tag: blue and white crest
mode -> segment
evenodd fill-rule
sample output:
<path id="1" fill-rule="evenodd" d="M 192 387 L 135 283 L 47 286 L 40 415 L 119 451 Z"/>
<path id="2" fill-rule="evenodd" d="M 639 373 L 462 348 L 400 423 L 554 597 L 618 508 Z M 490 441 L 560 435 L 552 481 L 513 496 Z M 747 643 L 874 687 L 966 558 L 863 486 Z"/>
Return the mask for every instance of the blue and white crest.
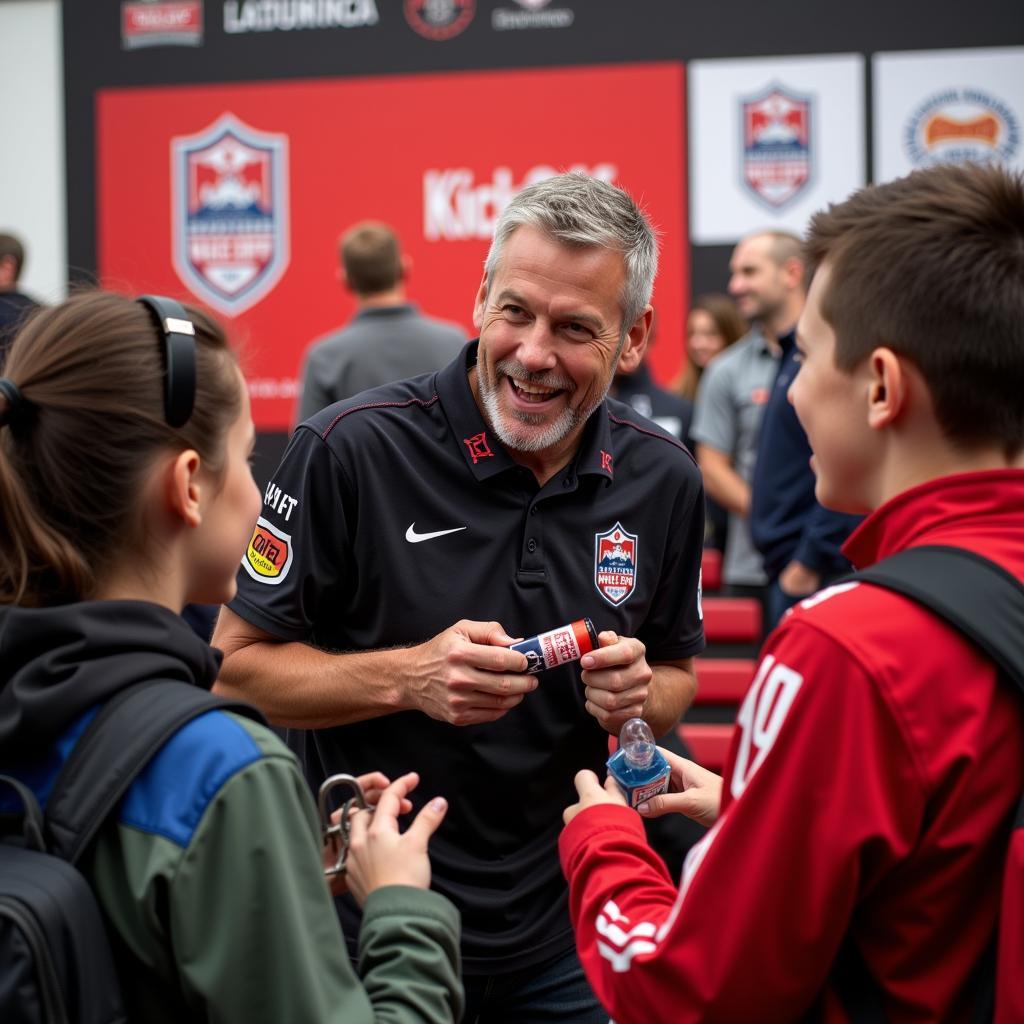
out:
<path id="1" fill-rule="evenodd" d="M 288 173 L 288 136 L 257 131 L 227 112 L 213 124 L 197 134 L 172 138 L 172 214 L 173 264 L 181 280 L 199 298 L 225 315 L 236 316 L 265 297 L 280 279 L 289 262 Z"/>
<path id="2" fill-rule="evenodd" d="M 617 606 L 627 599 L 635 588 L 638 564 L 638 536 L 628 533 L 618 521 L 613 528 L 604 533 L 595 535 L 595 585 L 601 595 L 611 604 Z"/>
<path id="3" fill-rule="evenodd" d="M 762 94 L 741 100 L 742 146 L 742 176 L 744 185 L 761 201 L 774 209 L 783 207 L 803 191 L 811 181 L 812 159 L 811 135 L 812 97 L 799 96 L 774 83 Z"/>

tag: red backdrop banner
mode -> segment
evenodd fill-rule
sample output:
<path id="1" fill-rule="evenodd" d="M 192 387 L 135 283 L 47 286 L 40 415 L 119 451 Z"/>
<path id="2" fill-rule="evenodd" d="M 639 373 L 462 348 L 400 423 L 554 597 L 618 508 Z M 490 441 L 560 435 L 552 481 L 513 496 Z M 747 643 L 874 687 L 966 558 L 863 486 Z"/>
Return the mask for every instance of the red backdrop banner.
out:
<path id="1" fill-rule="evenodd" d="M 661 266 L 655 292 L 658 338 L 648 358 L 662 382 L 676 373 L 682 358 L 684 296 L 688 295 L 684 73 L 681 62 L 637 65 L 268 82 L 253 84 L 111 89 L 98 95 L 98 264 L 103 285 L 125 291 L 165 293 L 212 307 L 245 348 L 254 417 L 260 430 L 286 430 L 291 426 L 302 353 L 311 340 L 346 321 L 354 306 L 336 279 L 338 234 L 359 219 L 381 219 L 395 226 L 412 261 L 409 294 L 429 313 L 459 322 L 471 332 L 471 309 L 494 221 L 509 198 L 526 183 L 562 170 L 582 169 L 626 187 L 644 206 L 661 234 Z"/>

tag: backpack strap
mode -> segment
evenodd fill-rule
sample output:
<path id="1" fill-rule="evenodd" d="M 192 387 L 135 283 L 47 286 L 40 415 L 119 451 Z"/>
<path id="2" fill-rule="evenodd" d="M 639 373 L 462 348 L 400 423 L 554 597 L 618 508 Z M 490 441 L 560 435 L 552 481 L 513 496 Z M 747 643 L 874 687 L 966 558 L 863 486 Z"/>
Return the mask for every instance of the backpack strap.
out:
<path id="1" fill-rule="evenodd" d="M 31 789 L 13 776 L 0 774 L 0 785 L 5 785 L 14 790 L 24 809 L 21 818 L 21 830 L 20 841 L 26 848 L 43 852 L 47 851 L 43 837 L 43 815 L 35 795 Z"/>
<path id="2" fill-rule="evenodd" d="M 859 581 L 876 584 L 907 596 L 947 621 L 976 645 L 1024 692 L 1024 585 L 1002 566 L 974 552 L 949 546 L 932 545 L 906 549 L 848 577 L 844 582 Z"/>
<path id="3" fill-rule="evenodd" d="M 990 658 L 1000 671 L 1024 693 L 1024 585 L 1002 566 L 972 551 L 944 545 L 930 545 L 906 549 L 848 577 L 841 582 L 867 582 L 894 591 L 917 602 L 953 626 Z M 830 979 L 851 1021 L 857 1024 L 881 1024 L 886 1020 L 879 990 L 857 950 L 848 939 L 842 946 Z M 971 983 L 975 991 L 972 1022 L 992 1021 L 995 984 L 995 943 L 987 949 Z M 1017 828 L 1024 824 L 1024 799 L 1017 812 Z"/>
<path id="4" fill-rule="evenodd" d="M 57 777 L 44 814 L 49 851 L 74 865 L 140 772 L 168 740 L 189 721 L 209 711 L 218 709 L 239 713 L 264 724 L 265 719 L 254 707 L 241 702 L 228 700 L 190 683 L 170 680 L 147 680 L 122 690 L 104 704 L 78 740 Z"/>

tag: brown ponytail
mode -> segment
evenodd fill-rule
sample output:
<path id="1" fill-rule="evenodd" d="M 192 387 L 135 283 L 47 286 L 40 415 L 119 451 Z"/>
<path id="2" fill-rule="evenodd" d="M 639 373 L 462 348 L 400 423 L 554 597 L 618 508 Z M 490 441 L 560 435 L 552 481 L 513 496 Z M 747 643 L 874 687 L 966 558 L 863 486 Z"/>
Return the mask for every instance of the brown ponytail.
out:
<path id="1" fill-rule="evenodd" d="M 149 310 L 133 300 L 105 292 L 87 292 L 36 315 L 19 333 L 7 356 L 3 374 L 21 394 L 12 401 L 11 388 L 0 389 L 0 604 L 43 606 L 90 598 L 116 557 L 143 549 L 145 524 L 138 521 L 137 496 L 145 473 L 160 451 L 194 448 L 214 474 L 223 469 L 225 434 L 240 412 L 242 398 L 235 369 L 237 363 L 218 324 L 198 309 L 186 307 L 196 329 L 197 381 L 194 413 L 184 426 L 174 430 L 163 421 L 163 350 Z"/>

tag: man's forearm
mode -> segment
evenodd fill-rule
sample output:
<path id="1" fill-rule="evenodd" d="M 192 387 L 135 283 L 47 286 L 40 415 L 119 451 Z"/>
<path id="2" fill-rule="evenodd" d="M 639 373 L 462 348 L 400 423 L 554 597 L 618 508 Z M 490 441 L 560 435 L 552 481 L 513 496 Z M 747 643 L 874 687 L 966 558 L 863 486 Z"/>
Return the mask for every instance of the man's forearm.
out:
<path id="1" fill-rule="evenodd" d="M 651 665 L 653 675 L 644 709 L 644 717 L 656 737 L 661 737 L 673 729 L 694 699 L 697 687 L 696 670 L 689 658 L 690 664 L 687 669 L 673 663 L 657 663 Z"/>
<path id="2" fill-rule="evenodd" d="M 274 724 L 299 728 L 326 728 L 402 711 L 400 681 L 404 661 L 409 660 L 405 648 L 338 654 L 327 653 L 300 642 L 256 642 L 226 655 L 215 691 L 223 695 L 245 700 L 258 706 Z"/>

